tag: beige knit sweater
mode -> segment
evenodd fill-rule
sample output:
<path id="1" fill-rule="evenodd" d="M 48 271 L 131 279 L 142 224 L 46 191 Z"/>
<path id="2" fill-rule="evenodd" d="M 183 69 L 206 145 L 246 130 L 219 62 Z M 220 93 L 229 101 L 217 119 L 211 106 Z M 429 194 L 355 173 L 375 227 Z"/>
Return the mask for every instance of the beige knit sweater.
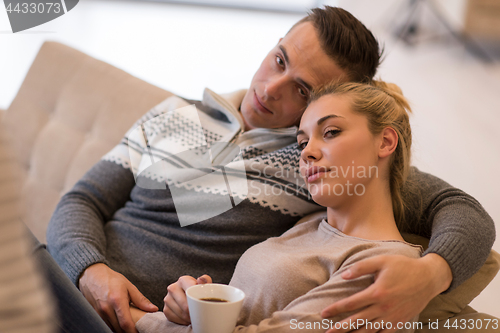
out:
<path id="1" fill-rule="evenodd" d="M 336 301 L 347 297 L 368 287 L 373 281 L 373 276 L 367 276 L 349 281 L 342 279 L 340 274 L 357 261 L 378 255 L 397 254 L 418 258 L 421 254 L 421 247 L 395 240 L 379 241 L 367 240 L 346 235 L 330 225 L 324 220 L 319 219 L 301 224 L 289 230 L 280 237 L 271 238 L 264 242 L 254 246 L 245 252 L 239 261 L 230 284 L 243 290 L 246 296 L 237 326 L 234 332 L 292 332 L 296 331 L 323 332 L 337 321 L 350 315 L 323 320 L 319 314 L 322 309 Z M 162 312 L 145 315 L 136 325 L 140 333 L 178 332 L 186 333 L 192 331 L 191 326 L 182 326 L 169 322 Z M 413 328 L 400 332 L 414 332 Z"/>

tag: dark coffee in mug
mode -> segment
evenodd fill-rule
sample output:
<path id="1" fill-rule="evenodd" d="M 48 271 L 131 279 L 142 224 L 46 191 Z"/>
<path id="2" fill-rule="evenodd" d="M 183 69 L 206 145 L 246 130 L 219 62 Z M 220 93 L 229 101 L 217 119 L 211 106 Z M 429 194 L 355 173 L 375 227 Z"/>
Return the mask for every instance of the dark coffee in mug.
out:
<path id="1" fill-rule="evenodd" d="M 229 302 L 229 301 L 224 299 L 218 298 L 214 298 L 208 297 L 206 298 L 201 298 L 200 300 L 212 302 Z"/>

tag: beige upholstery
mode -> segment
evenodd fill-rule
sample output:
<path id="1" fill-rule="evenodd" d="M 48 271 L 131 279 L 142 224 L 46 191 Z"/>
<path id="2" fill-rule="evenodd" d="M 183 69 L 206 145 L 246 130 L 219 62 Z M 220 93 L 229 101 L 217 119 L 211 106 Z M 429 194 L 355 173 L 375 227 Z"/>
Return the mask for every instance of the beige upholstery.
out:
<path id="1" fill-rule="evenodd" d="M 500 254 L 492 250 L 483 267 L 470 278 L 454 290 L 446 294 L 439 295 L 432 300 L 420 315 L 420 320 L 424 322 L 447 319 L 467 309 L 470 302 L 481 293 L 482 290 L 491 282 L 498 272 L 500 268 Z M 426 250 L 429 241 L 425 238 L 414 235 L 404 234 L 405 240 L 411 243 L 422 245 Z"/>
<path id="2" fill-rule="evenodd" d="M 118 143 L 124 134 L 141 115 L 172 94 L 138 79 L 112 66 L 59 43 L 46 42 L 42 47 L 14 100 L 6 112 L 0 112 L 0 122 L 16 139 L 7 144 L 5 132 L 0 130 L 0 219 L 14 218 L 16 203 L 21 199 L 26 223 L 40 240 L 44 243 L 47 224 L 60 197 L 103 155 Z M 448 294 L 454 297 L 451 301 L 444 299 L 435 300 L 435 310 L 426 308 L 424 315 L 428 318 L 444 319 L 456 314 L 470 318 L 480 318 L 486 314 L 478 314 L 466 306 L 491 280 L 498 270 L 500 260 L 498 254 L 492 252 L 487 265 L 464 285 L 464 293 Z M 13 184 L 16 180 L 23 184 L 21 189 Z M 449 331 L 443 329 L 432 332 Z"/>
<path id="3" fill-rule="evenodd" d="M 12 142 L 9 138 L 4 125 L 0 122 L 0 224 L 20 219 L 20 207 L 19 203 L 21 199 L 21 190 L 19 184 L 23 180 L 23 176 L 21 172 L 15 155 L 12 150 Z"/>
<path id="4" fill-rule="evenodd" d="M 432 320 L 430 324 L 425 325 L 416 331 L 418 333 L 434 333 L 438 332 L 445 333 L 443 332 L 458 333 L 499 333 L 498 323 L 496 330 L 493 320 L 497 320 L 499 319 L 484 313 L 479 313 L 468 306 L 458 314 L 449 319 L 441 320 Z M 453 327 L 456 322 L 458 329 Z M 479 324 L 481 324 L 482 328 L 477 328 Z"/>
<path id="5" fill-rule="evenodd" d="M 0 110 L 0 295 L 0 332 L 32 332 L 43 333 L 56 332 L 57 322 L 53 298 L 41 272 L 31 256 L 33 250 L 29 235 L 22 221 L 22 212 L 19 203 L 21 199 L 20 183 L 23 179 L 20 175 L 16 156 L 12 152 L 12 143 L 1 119 L 3 110 Z"/>
<path id="6" fill-rule="evenodd" d="M 15 139 L 12 143 L 19 162 L 16 171 L 19 177 L 23 178 L 23 203 L 26 223 L 40 240 L 44 243 L 47 224 L 60 197 L 94 164 L 107 152 L 118 143 L 124 134 L 141 115 L 172 94 L 136 78 L 112 66 L 59 43 L 46 42 L 42 47 L 27 75 L 17 95 L 4 116 L 3 121 Z M 0 197 L 0 208 L 7 199 Z M 1 167 L 13 167 L 9 164 Z"/>

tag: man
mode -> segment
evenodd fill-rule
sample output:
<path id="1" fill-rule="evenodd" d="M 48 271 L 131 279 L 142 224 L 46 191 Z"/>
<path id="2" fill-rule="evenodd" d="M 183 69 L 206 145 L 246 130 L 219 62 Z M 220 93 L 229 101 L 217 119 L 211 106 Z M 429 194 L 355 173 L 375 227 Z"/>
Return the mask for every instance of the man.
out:
<path id="1" fill-rule="evenodd" d="M 319 209 L 301 190 L 301 181 L 296 173 L 298 157 L 295 141 L 295 128 L 306 105 L 310 90 L 334 80 L 368 81 L 373 78 L 380 60 L 378 44 L 372 34 L 354 17 L 340 8 L 313 9 L 309 16 L 298 22 L 266 57 L 254 77 L 248 90 L 223 97 L 207 90 L 202 103 L 195 103 L 199 111 L 199 121 L 178 110 L 192 103 L 174 96 L 150 111 L 130 130 L 125 139 L 89 171 L 61 200 L 50 222 L 47 237 L 51 254 L 103 319 L 118 332 L 135 332 L 129 309 L 129 302 L 145 311 L 155 311 L 160 307 L 168 285 L 182 275 L 200 276 L 206 273 L 214 277 L 214 282 L 227 283 L 239 257 L 247 248 L 269 237 L 276 236 L 290 228 L 300 217 Z M 494 224 L 478 203 L 471 197 L 440 180 L 415 169 L 412 176 L 419 187 L 408 193 L 417 205 L 408 208 L 406 230 L 431 238 L 429 249 L 421 259 L 387 256 L 361 262 L 343 276 L 349 278 L 376 273 L 375 283 L 364 291 L 335 304 L 324 311 L 325 316 L 357 310 L 350 318 L 394 323 L 408 320 L 420 312 L 433 297 L 462 283 L 484 263 L 494 241 Z M 188 185 L 162 174 L 152 161 L 156 158 L 165 161 L 163 167 L 195 170 L 176 153 L 186 149 L 210 158 L 214 173 L 222 166 L 230 170 L 239 158 L 227 160 L 235 144 L 242 150 L 239 155 L 245 163 L 249 191 L 246 196 L 235 190 L 224 192 L 226 178 L 219 183 Z M 181 220 L 180 203 L 200 208 L 181 212 L 185 218 L 205 214 L 222 194 L 231 196 L 233 208 L 185 227 L 179 225 Z M 277 186 L 285 190 L 278 194 L 269 190 Z M 205 139 L 207 148 L 197 150 Z M 144 141 L 133 134 L 144 133 Z M 153 142 L 168 143 L 154 147 Z M 468 250 L 472 245 L 477 250 L 472 253 Z M 203 132 L 202 138 L 193 129 Z"/>

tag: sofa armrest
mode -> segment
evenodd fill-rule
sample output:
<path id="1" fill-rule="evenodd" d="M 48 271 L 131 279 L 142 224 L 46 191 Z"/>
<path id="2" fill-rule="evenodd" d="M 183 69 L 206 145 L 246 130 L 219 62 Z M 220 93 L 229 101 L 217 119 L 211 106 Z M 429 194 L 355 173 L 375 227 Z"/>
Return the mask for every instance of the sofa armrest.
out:
<path id="1" fill-rule="evenodd" d="M 426 321 L 422 321 L 422 326 L 417 329 L 414 333 L 494 333 L 498 333 L 499 318 L 483 313 L 479 313 L 470 307 L 468 306 L 459 313 L 449 319 Z"/>

